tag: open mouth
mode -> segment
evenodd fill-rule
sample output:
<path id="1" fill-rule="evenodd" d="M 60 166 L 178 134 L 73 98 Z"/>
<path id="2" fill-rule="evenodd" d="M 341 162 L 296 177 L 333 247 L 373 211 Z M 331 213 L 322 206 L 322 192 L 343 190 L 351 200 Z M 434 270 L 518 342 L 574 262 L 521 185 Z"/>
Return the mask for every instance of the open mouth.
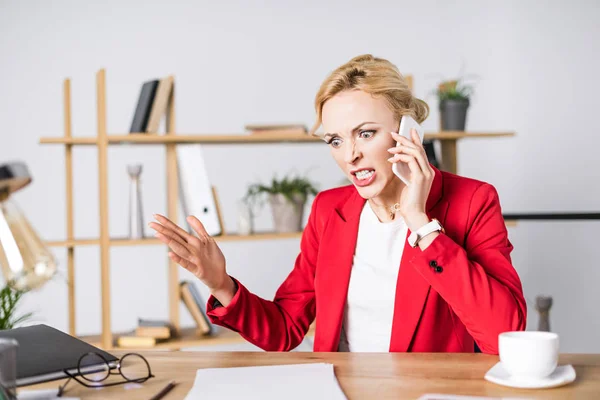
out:
<path id="1" fill-rule="evenodd" d="M 351 172 L 352 178 L 353 183 L 357 186 L 362 187 L 369 185 L 375 180 L 376 174 L 375 169 L 363 169 Z"/>
<path id="2" fill-rule="evenodd" d="M 371 169 L 367 169 L 365 170 L 361 170 L 354 173 L 352 174 L 355 175 L 358 180 L 365 180 L 371 177 L 372 177 L 375 172 L 375 170 Z"/>

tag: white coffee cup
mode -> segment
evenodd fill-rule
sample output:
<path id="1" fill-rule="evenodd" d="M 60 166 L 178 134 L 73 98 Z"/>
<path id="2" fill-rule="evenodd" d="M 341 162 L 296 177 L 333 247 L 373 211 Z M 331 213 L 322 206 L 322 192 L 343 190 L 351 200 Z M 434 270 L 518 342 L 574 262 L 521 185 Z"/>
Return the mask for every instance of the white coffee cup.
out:
<path id="1" fill-rule="evenodd" d="M 551 374 L 556 368 L 558 363 L 559 347 L 559 338 L 556 333 L 535 331 L 517 331 L 513 332 L 506 332 L 499 334 L 499 353 L 500 359 L 505 370 L 514 378 L 519 379 L 544 378 Z"/>

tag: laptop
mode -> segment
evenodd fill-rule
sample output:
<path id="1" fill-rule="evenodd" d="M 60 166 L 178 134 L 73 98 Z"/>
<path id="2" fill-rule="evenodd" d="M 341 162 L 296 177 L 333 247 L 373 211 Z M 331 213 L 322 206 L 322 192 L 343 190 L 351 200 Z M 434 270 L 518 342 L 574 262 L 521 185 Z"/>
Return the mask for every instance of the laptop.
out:
<path id="1" fill-rule="evenodd" d="M 16 340 L 19 345 L 17 349 L 17 363 L 16 386 L 23 386 L 66 378 L 65 370 L 72 374 L 78 374 L 78 364 L 80 357 L 90 352 L 95 352 L 106 358 L 110 368 L 115 368 L 118 358 L 81 340 L 67 334 L 61 331 L 43 324 L 0 331 L 0 338 L 11 338 Z M 105 369 L 106 365 L 84 365 L 81 372 L 90 372 Z M 98 360 L 95 356 L 86 359 L 93 359 Z"/>

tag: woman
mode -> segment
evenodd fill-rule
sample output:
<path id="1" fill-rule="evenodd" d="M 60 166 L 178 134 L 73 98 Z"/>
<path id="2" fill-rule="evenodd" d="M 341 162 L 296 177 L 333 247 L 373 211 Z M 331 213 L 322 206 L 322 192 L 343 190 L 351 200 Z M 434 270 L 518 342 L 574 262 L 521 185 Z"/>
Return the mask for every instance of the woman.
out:
<path id="1" fill-rule="evenodd" d="M 415 98 L 397 68 L 386 60 L 364 55 L 353 59 L 333 72 L 322 84 L 315 101 L 317 120 L 313 132 L 322 124 L 326 141 L 336 162 L 353 184 L 321 192 L 316 197 L 301 240 L 301 249 L 292 271 L 277 291 L 273 302 L 260 298 L 227 274 L 225 258 L 217 245 L 194 216 L 187 219 L 199 237 L 191 235 L 160 214 L 150 225 L 170 248 L 170 258 L 193 273 L 210 289 L 207 312 L 212 322 L 238 332 L 251 343 L 269 351 L 290 351 L 299 344 L 316 317 L 314 351 L 473 352 L 476 344 L 485 353 L 498 354 L 498 334 L 505 331 L 526 329 L 526 306 L 519 277 L 511 264 L 510 254 L 513 247 L 508 238 L 496 189 L 489 184 L 440 171 L 429 164 L 418 135 L 412 130 L 412 141 L 396 134 L 402 115 L 410 115 L 420 123 L 427 118 L 429 108 L 423 101 Z M 396 162 L 405 163 L 411 170 L 410 185 L 406 185 L 393 174 L 391 165 Z"/>

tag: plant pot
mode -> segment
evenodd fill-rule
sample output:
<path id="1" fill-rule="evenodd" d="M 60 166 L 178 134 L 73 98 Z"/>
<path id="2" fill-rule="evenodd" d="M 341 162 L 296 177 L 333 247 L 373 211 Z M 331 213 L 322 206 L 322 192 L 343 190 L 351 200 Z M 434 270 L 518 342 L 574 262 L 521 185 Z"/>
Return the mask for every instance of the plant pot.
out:
<path id="1" fill-rule="evenodd" d="M 294 232 L 298 232 L 302 230 L 302 224 L 304 208 L 306 197 L 299 194 L 293 196 L 294 200 L 293 203 L 282 194 L 272 194 L 269 196 L 269 200 L 272 210 L 274 228 L 277 233 Z"/>
<path id="2" fill-rule="evenodd" d="M 441 130 L 460 131 L 465 131 L 466 119 L 467 112 L 469 105 L 469 100 L 446 99 L 441 101 L 439 106 L 441 118 Z"/>

